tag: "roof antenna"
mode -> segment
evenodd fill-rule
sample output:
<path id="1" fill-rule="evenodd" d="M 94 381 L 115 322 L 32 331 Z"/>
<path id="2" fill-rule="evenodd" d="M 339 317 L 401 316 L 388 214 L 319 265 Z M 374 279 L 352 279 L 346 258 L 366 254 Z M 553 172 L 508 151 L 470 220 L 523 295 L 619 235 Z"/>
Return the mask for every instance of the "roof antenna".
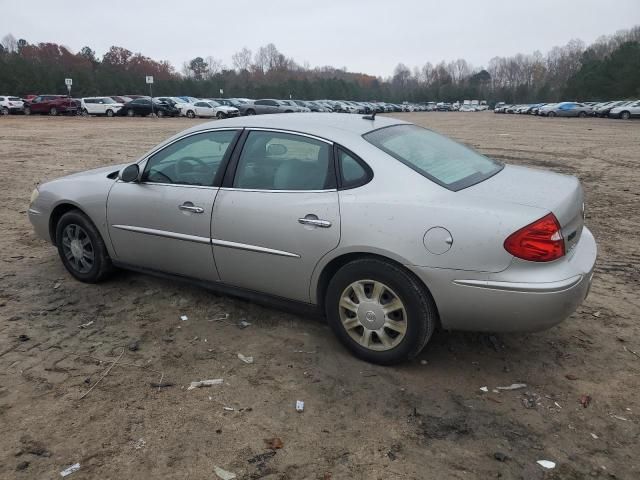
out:
<path id="1" fill-rule="evenodd" d="M 363 119 L 370 120 L 375 120 L 375 117 L 377 112 L 375 109 L 370 115 L 366 115 L 362 117 Z"/>

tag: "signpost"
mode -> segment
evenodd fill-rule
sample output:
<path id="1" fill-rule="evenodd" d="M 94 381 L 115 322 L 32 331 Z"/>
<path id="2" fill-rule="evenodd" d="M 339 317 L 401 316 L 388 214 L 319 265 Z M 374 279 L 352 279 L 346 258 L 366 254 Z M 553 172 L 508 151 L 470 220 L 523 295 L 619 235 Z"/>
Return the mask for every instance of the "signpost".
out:
<path id="1" fill-rule="evenodd" d="M 151 101 L 151 114 L 154 115 L 154 105 L 152 91 L 152 86 L 154 82 L 154 80 L 153 76 L 146 76 L 146 83 L 149 85 Z"/>
<path id="2" fill-rule="evenodd" d="M 70 97 L 72 95 L 70 95 L 72 84 L 73 83 L 72 78 L 65 78 L 65 84 L 67 88 L 68 92 L 68 96 Z"/>
<path id="3" fill-rule="evenodd" d="M 221 96 L 222 96 L 224 95 L 224 91 L 221 87 L 219 90 Z"/>

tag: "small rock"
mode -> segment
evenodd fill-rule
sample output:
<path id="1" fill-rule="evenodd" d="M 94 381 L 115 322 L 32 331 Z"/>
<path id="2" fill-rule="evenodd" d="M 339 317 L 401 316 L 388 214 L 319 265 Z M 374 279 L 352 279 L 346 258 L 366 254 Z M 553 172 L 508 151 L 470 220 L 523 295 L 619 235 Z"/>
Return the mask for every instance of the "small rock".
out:
<path id="1" fill-rule="evenodd" d="M 505 462 L 508 458 L 509 457 L 505 454 L 501 452 L 495 452 L 493 456 L 494 458 L 495 459 L 500 462 Z"/>
<path id="2" fill-rule="evenodd" d="M 7 321 L 17 321 L 21 319 L 22 317 L 19 315 L 15 315 L 8 318 Z"/>
<path id="3" fill-rule="evenodd" d="M 30 338 L 29 336 L 25 334 L 20 334 L 18 338 L 20 342 L 25 342 L 30 340 Z"/>
<path id="4" fill-rule="evenodd" d="M 428 364 L 427 360 L 422 360 L 420 361 L 421 365 L 426 365 Z"/>
<path id="5" fill-rule="evenodd" d="M 139 348 L 140 340 L 135 340 L 128 345 L 128 348 L 129 350 L 134 352 L 139 350 Z"/>
<path id="6" fill-rule="evenodd" d="M 27 461 L 23 461 L 19 463 L 18 464 L 16 467 L 16 471 L 21 471 L 25 470 L 29 467 L 30 463 Z"/>
<path id="7" fill-rule="evenodd" d="M 566 378 L 571 381 L 578 380 L 578 377 L 572 374 L 566 374 L 565 377 Z"/>
<path id="8" fill-rule="evenodd" d="M 588 395 L 582 395 L 579 401 L 583 408 L 587 408 L 589 405 L 591 401 L 591 397 Z"/>

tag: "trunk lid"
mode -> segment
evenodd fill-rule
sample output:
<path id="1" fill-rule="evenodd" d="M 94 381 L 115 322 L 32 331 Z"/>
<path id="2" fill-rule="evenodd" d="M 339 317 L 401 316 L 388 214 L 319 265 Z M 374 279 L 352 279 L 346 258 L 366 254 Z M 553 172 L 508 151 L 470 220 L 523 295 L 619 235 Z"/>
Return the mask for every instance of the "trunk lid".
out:
<path id="1" fill-rule="evenodd" d="M 556 217 L 561 226 L 567 255 L 579 240 L 581 235 L 584 221 L 583 202 L 583 191 L 579 181 L 576 177 L 535 169 L 517 166 L 505 165 L 504 169 L 489 179 L 465 189 L 457 193 L 477 197 L 489 198 L 506 202 L 540 208 L 553 213 Z"/>

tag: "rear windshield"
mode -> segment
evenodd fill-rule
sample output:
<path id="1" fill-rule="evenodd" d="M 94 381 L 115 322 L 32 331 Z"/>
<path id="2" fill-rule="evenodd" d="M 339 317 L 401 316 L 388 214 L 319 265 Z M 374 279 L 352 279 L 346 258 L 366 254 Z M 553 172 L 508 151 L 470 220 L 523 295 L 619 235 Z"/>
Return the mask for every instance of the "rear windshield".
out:
<path id="1" fill-rule="evenodd" d="M 427 178 L 452 191 L 457 191 L 478 183 L 494 175 L 502 169 L 503 165 L 443 136 L 429 130 L 413 125 L 397 125 L 372 131 L 362 136 L 366 140 Z"/>

